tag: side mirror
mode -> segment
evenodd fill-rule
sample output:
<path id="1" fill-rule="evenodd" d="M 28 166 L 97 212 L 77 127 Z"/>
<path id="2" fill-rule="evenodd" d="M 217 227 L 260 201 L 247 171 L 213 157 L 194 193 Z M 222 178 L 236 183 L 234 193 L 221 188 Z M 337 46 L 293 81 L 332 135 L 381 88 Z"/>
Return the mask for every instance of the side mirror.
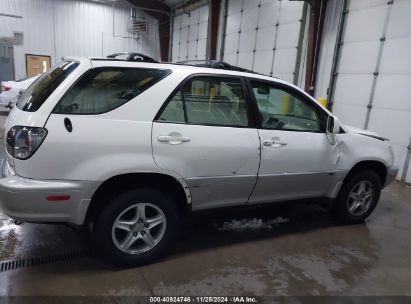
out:
<path id="1" fill-rule="evenodd" d="M 337 117 L 333 116 L 330 115 L 327 120 L 327 133 L 330 134 L 338 134 L 340 130 L 340 126 L 339 121 Z"/>
<path id="2" fill-rule="evenodd" d="M 328 115 L 326 130 L 327 137 L 331 145 L 335 145 L 336 143 L 336 137 L 335 135 L 339 133 L 340 129 L 340 126 L 338 118 L 334 116 L 330 115 L 329 117 Z"/>

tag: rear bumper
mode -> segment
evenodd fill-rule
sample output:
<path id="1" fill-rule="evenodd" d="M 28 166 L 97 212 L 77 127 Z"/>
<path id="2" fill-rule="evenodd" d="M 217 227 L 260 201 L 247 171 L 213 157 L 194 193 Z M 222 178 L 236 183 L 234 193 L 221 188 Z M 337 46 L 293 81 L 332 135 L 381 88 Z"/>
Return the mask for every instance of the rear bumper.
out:
<path id="1" fill-rule="evenodd" d="M 392 165 L 394 166 L 389 167 L 387 171 L 387 175 L 386 180 L 384 186 L 385 187 L 389 186 L 394 180 L 398 173 L 400 167 Z"/>
<path id="2" fill-rule="evenodd" d="M 0 179 L 0 208 L 10 217 L 23 222 L 66 222 L 79 225 L 83 224 L 86 212 L 91 199 L 84 198 L 84 194 L 88 192 L 90 183 L 81 181 L 67 181 L 33 180 L 15 175 Z M 64 196 L 69 196 L 68 200 L 49 200 L 51 196 Z"/>

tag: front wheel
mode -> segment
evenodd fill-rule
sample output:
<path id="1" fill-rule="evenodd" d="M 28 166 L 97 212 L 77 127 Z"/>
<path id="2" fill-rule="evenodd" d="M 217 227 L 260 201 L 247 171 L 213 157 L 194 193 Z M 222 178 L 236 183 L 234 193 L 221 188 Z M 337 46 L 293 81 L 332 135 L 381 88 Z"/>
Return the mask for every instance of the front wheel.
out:
<path id="1" fill-rule="evenodd" d="M 382 186 L 381 185 L 381 181 L 378 175 L 372 171 L 364 171 L 356 174 L 349 178 L 344 184 L 332 208 L 332 212 L 336 219 L 343 223 L 350 224 L 354 224 L 362 222 L 370 215 L 375 208 L 379 200 Z"/>
<path id="2" fill-rule="evenodd" d="M 115 264 L 125 266 L 132 266 L 145 264 L 153 261 L 158 258 L 166 252 L 174 237 L 177 227 L 177 214 L 174 202 L 168 197 L 159 191 L 152 189 L 139 189 L 126 192 L 113 199 L 102 211 L 98 217 L 96 222 L 94 233 L 97 245 L 103 257 Z"/>

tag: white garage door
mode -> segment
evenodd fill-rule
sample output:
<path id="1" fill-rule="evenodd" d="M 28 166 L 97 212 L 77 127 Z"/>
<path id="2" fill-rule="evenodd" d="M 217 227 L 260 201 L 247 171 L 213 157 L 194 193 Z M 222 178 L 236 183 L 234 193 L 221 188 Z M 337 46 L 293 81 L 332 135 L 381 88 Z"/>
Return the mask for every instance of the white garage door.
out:
<path id="1" fill-rule="evenodd" d="M 209 7 L 206 5 L 186 13 L 179 15 L 174 18 L 172 52 L 172 61 L 175 62 L 190 60 L 205 60 L 206 58 L 208 24 Z"/>
<path id="2" fill-rule="evenodd" d="M 227 10 L 227 14 L 225 26 L 225 38 L 223 44 L 223 60 L 231 64 L 246 68 L 263 74 L 276 76 L 291 82 L 295 82 L 295 74 L 298 69 L 297 64 L 299 60 L 297 59 L 301 50 L 301 44 L 300 34 L 302 30 L 303 19 L 304 1 L 274 0 L 229 0 Z"/>
<path id="3" fill-rule="evenodd" d="M 396 0 L 392 1 L 382 0 L 350 0 L 339 64 L 333 101 L 333 112 L 347 124 L 377 132 L 383 136 L 391 139 L 396 157 L 396 164 L 401 168 L 397 178 L 403 178 L 411 182 L 411 170 L 408 165 L 410 161 L 407 148 L 410 144 L 411 132 L 411 96 L 409 91 L 411 82 L 411 0 Z"/>

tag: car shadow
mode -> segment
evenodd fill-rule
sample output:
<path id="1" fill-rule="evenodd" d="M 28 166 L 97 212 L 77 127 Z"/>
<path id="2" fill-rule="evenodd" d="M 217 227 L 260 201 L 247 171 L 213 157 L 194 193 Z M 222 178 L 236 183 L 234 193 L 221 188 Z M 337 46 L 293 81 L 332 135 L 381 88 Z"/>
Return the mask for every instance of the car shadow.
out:
<path id="1" fill-rule="evenodd" d="M 195 213 L 189 218 L 181 224 L 176 244 L 170 256 L 190 254 L 194 252 L 222 246 L 226 246 L 238 243 L 254 242 L 261 239 L 281 237 L 285 235 L 330 227 L 338 225 L 333 219 L 327 210 L 312 201 L 289 201 L 289 202 L 251 206 L 240 208 L 228 208 L 209 210 Z"/>
<path id="2" fill-rule="evenodd" d="M 286 235 L 321 229 L 338 225 L 325 209 L 310 201 L 292 201 L 273 204 L 266 204 L 258 206 L 248 206 L 240 208 L 221 208 L 198 212 L 194 213 L 181 223 L 176 241 L 171 249 L 162 260 L 168 261 L 188 255 L 196 254 L 204 250 L 267 239 L 274 239 Z M 71 271 L 97 271 L 101 270 L 112 271 L 121 270 L 122 268 L 109 265 L 100 259 L 92 243 L 83 237 L 83 232 L 76 231 L 79 239 L 78 245 L 89 250 L 87 260 L 93 260 L 88 263 L 84 263 L 76 259 L 69 261 L 71 265 L 82 264 L 80 268 L 74 267 Z M 53 271 L 52 268 L 47 268 L 46 272 Z"/>

